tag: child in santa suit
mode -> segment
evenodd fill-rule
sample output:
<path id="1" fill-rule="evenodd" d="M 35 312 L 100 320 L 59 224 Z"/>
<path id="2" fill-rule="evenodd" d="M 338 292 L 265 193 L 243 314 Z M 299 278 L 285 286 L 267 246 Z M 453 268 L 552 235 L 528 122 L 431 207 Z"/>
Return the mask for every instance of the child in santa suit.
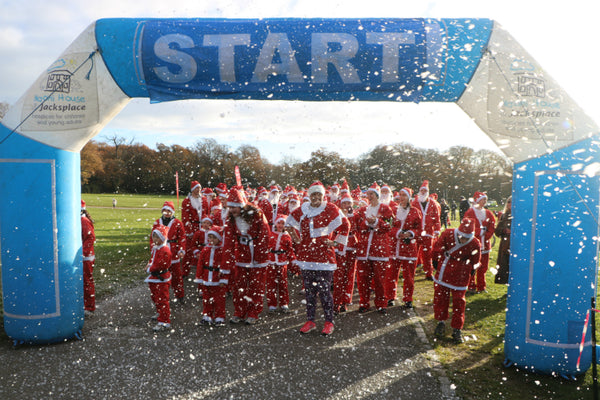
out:
<path id="1" fill-rule="evenodd" d="M 432 261 L 437 272 L 434 277 L 434 298 L 433 302 L 434 318 L 439 321 L 435 331 L 436 337 L 443 337 L 445 329 L 445 322 L 449 317 L 449 304 L 451 295 L 453 308 L 451 324 L 453 331 L 452 335 L 455 342 L 462 343 L 463 339 L 461 331 L 463 327 L 465 318 L 466 300 L 465 294 L 472 275 L 479 264 L 480 258 L 480 242 L 474 235 L 475 229 L 475 221 L 465 217 L 458 228 L 445 230 L 436 242 L 433 248 Z"/>
<path id="2" fill-rule="evenodd" d="M 267 304 L 270 312 L 276 311 L 279 303 L 281 307 L 282 312 L 287 313 L 289 310 L 289 298 L 287 272 L 289 262 L 294 259 L 293 245 L 291 237 L 285 230 L 284 227 L 287 216 L 283 215 L 277 215 L 274 225 L 274 229 L 271 233 L 270 240 L 270 247 L 271 251 L 270 262 L 266 274 L 266 290 Z"/>
<path id="3" fill-rule="evenodd" d="M 146 270 L 150 275 L 145 280 L 149 285 L 152 300 L 156 307 L 157 315 L 152 318 L 158 321 L 157 325 L 152 329 L 155 331 L 161 331 L 171 328 L 170 319 L 169 289 L 171 278 L 170 266 L 171 264 L 171 252 L 167 244 L 167 227 L 163 225 L 157 225 L 152 230 L 151 237 L 153 244 L 151 251 L 151 257 Z"/>
<path id="4" fill-rule="evenodd" d="M 212 225 L 212 219 L 207 216 L 202 219 L 200 229 L 195 232 L 191 240 L 187 242 L 187 246 L 186 254 L 191 253 L 193 261 L 195 266 L 197 266 L 200 254 L 203 249 L 207 244 L 207 232 L 211 229 Z M 198 288 L 198 292 L 199 296 L 202 296 L 201 287 L 199 284 Z"/>
<path id="5" fill-rule="evenodd" d="M 226 288 L 230 271 L 222 269 L 222 228 L 218 226 L 213 226 L 207 233 L 207 245 L 202 249 L 197 266 L 196 275 L 194 282 L 198 283 L 199 290 L 203 292 L 203 317 L 200 323 L 203 325 L 208 325 L 213 324 L 214 326 L 221 327 L 225 325 L 226 305 Z"/>
<path id="6" fill-rule="evenodd" d="M 338 245 L 335 250 L 337 268 L 334 272 L 333 279 L 333 290 L 334 312 L 338 313 L 347 311 L 346 306 L 352 303 L 352 296 L 354 288 L 355 275 L 356 271 L 356 245 L 357 247 L 356 229 L 354 221 L 353 206 L 353 200 L 349 193 L 344 192 L 339 200 L 341 210 L 344 217 L 348 222 L 350 226 L 347 243 Z"/>
<path id="7" fill-rule="evenodd" d="M 175 212 L 173 202 L 167 200 L 163 205 L 161 218 L 157 219 L 153 226 L 153 230 L 158 226 L 165 226 L 167 229 L 167 244 L 171 252 L 172 259 L 171 260 L 170 270 L 172 274 L 172 284 L 174 293 L 177 301 L 183 304 L 184 298 L 183 271 L 181 261 L 185 255 L 186 241 L 186 235 L 183 223 L 173 216 Z M 151 238 L 150 245 L 151 250 L 154 244 Z"/>
<path id="8" fill-rule="evenodd" d="M 469 291 L 480 293 L 486 291 L 486 280 L 485 275 L 488 269 L 489 261 L 489 257 L 491 249 L 491 240 L 495 231 L 495 218 L 493 212 L 485 208 L 487 201 L 487 194 L 480 192 L 475 192 L 473 198 L 474 202 L 473 206 L 466 211 L 464 217 L 473 219 L 475 222 L 475 236 L 479 239 L 481 246 L 481 257 L 480 266 L 477 271 L 475 276 L 473 276 L 469 285 Z"/>

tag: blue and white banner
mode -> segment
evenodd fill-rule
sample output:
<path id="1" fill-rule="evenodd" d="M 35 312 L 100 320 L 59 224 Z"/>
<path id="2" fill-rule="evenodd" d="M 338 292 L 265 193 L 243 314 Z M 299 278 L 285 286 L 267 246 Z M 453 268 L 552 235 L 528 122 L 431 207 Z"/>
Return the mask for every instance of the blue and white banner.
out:
<path id="1" fill-rule="evenodd" d="M 353 100 L 357 96 L 389 100 L 418 101 L 427 73 L 427 48 L 424 19 L 377 20 L 333 20 L 309 19 L 300 20 L 148 20 L 144 25 L 141 52 L 143 75 L 152 101 L 166 101 L 187 98 L 205 98 L 219 96 L 232 98 L 324 100 Z"/>

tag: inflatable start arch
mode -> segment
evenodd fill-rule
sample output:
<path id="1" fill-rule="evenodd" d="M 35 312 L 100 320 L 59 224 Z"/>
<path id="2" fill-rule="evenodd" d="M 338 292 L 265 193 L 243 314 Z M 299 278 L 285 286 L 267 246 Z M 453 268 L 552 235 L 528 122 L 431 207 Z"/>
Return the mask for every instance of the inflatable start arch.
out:
<path id="1" fill-rule="evenodd" d="M 76 336 L 83 326 L 82 263 L 79 209 L 80 191 L 79 150 L 134 97 L 149 97 L 152 102 L 197 98 L 266 99 L 318 101 L 423 101 L 456 102 L 514 163 L 512 252 L 505 349 L 506 361 L 540 372 L 573 375 L 585 372 L 591 363 L 591 344 L 586 341 L 580 370 L 575 367 L 586 312 L 595 291 L 598 244 L 598 207 L 600 192 L 598 174 L 599 129 L 515 40 L 494 21 L 486 19 L 306 19 L 241 20 L 197 19 L 102 19 L 92 24 L 39 78 L 2 120 L 0 140 L 1 253 L 5 332 L 16 341 L 47 344 Z"/>

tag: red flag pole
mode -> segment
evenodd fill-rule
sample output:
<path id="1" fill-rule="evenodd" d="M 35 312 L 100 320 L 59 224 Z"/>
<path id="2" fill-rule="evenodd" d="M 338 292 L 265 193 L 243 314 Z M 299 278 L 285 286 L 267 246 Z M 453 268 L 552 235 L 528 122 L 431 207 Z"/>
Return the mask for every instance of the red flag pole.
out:
<path id="1" fill-rule="evenodd" d="M 238 166 L 236 165 L 234 170 L 235 174 L 236 182 L 237 186 L 242 186 L 241 180 L 241 176 L 240 171 Z"/>
<path id="2" fill-rule="evenodd" d="M 177 210 L 179 207 L 179 183 L 178 172 L 177 170 L 175 175 L 176 181 L 176 187 L 177 205 Z"/>

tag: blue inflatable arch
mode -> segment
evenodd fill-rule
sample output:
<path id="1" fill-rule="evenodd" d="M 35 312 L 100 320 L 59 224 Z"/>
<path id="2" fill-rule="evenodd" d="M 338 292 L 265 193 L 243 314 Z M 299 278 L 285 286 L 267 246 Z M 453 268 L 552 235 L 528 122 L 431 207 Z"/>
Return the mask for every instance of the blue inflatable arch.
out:
<path id="1" fill-rule="evenodd" d="M 152 102 L 197 98 L 266 99 L 317 101 L 342 101 L 355 100 L 409 102 L 456 102 L 514 163 L 512 253 L 505 342 L 506 361 L 540 372 L 573 375 L 585 372 L 591 364 L 591 343 L 586 341 L 580 370 L 575 367 L 586 313 L 595 294 L 598 241 L 598 207 L 600 192 L 598 174 L 599 128 L 498 23 L 487 19 L 288 19 L 258 20 L 181 19 L 101 19 L 90 25 L 40 77 L 11 109 L 0 124 L 0 230 L 5 332 L 14 340 L 35 343 L 50 343 L 74 337 L 83 327 L 82 264 L 79 209 L 80 191 L 80 149 L 134 97 L 149 97 Z"/>

